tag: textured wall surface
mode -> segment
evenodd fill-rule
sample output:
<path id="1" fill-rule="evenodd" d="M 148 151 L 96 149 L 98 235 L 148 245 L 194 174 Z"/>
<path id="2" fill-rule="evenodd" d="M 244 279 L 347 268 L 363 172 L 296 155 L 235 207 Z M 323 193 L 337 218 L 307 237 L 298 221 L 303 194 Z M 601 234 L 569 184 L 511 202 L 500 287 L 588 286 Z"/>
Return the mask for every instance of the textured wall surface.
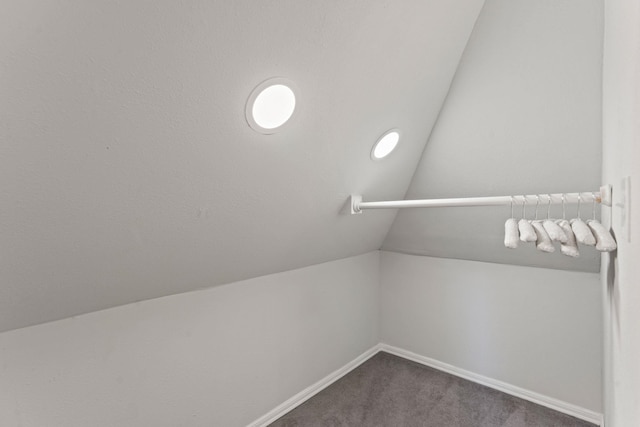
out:
<path id="1" fill-rule="evenodd" d="M 440 198 L 524 194 L 597 191 L 601 184 L 601 134 L 602 2 L 598 0 L 487 0 L 461 61 L 450 91 L 407 193 L 407 199 Z M 593 248 L 584 248 L 579 259 L 569 258 L 558 253 L 546 254 L 535 250 L 531 244 L 511 251 L 503 246 L 504 221 L 511 215 L 507 207 L 470 208 L 405 209 L 399 213 L 382 247 L 386 250 L 424 255 L 594 272 L 599 270 L 599 255 Z M 576 216 L 576 205 L 567 206 L 567 216 Z M 591 205 L 585 205 L 582 211 L 585 216 L 591 215 Z M 561 217 L 561 207 L 552 208 L 552 215 Z M 528 218 L 534 218 L 533 206 L 528 207 Z M 540 216 L 546 216 L 546 209 L 540 208 Z"/>
<path id="2" fill-rule="evenodd" d="M 0 191 L 0 221 L 0 331 L 131 302 L 240 280 L 378 250 L 394 217 L 394 212 L 379 212 L 374 216 L 352 217 L 338 214 L 350 193 L 361 193 L 378 199 L 403 197 L 482 4 L 482 0 L 303 2 L 294 0 L 256 1 L 155 1 L 151 2 L 4 0 L 0 17 Z M 273 76 L 288 77 L 299 87 L 298 110 L 292 123 L 280 133 L 264 136 L 249 129 L 244 116 L 246 99 L 257 84 Z M 404 134 L 398 150 L 384 162 L 372 162 L 369 156 L 372 145 L 383 132 L 397 126 Z"/>
<path id="3" fill-rule="evenodd" d="M 602 332 L 601 294 L 598 274 L 495 264 L 463 260 L 445 259 L 381 252 L 381 310 L 380 327 L 381 341 L 454 366 L 601 413 Z"/>
<path id="4" fill-rule="evenodd" d="M 171 296 L 109 309 L 77 317 L 7 332 L 0 335 L 0 425 L 28 427 L 106 427 L 245 426 L 297 393 L 352 360 L 377 343 L 378 291 L 378 256 L 377 252 L 200 291 Z"/>

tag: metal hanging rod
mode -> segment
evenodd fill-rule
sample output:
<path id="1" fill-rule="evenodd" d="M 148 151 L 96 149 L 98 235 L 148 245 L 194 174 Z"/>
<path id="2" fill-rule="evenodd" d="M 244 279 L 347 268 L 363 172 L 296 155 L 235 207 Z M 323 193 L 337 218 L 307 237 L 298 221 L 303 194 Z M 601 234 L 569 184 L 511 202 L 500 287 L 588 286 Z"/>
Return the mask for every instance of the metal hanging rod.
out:
<path id="1" fill-rule="evenodd" d="M 556 204 L 566 203 L 591 202 L 595 199 L 596 202 L 608 206 L 612 206 L 611 190 L 611 185 L 605 185 L 600 187 L 599 191 L 592 192 L 562 193 L 527 195 L 500 196 L 438 199 L 411 200 L 391 201 L 363 202 L 362 196 L 356 195 L 351 195 L 349 201 L 351 214 L 360 214 L 365 209 L 413 208 L 432 207 L 486 206 L 492 206 L 516 204 L 534 204 L 538 203 L 541 205 Z"/>

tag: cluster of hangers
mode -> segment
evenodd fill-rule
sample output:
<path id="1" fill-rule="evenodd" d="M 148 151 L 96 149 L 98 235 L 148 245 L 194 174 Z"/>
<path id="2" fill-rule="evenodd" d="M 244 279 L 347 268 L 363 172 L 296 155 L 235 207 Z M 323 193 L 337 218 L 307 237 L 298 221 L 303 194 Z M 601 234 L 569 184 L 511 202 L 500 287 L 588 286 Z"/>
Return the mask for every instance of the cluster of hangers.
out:
<path id="1" fill-rule="evenodd" d="M 551 200 L 551 195 L 548 195 L 547 215 L 545 219 L 538 219 L 538 209 L 540 202 L 540 195 L 536 195 L 535 216 L 533 220 L 526 219 L 526 197 L 523 196 L 522 205 L 522 218 L 518 220 L 514 216 L 514 197 L 511 195 L 511 217 L 505 223 L 505 232 L 504 245 L 508 248 L 517 249 L 519 242 L 534 242 L 537 249 L 543 252 L 551 253 L 555 251 L 554 243 L 559 243 L 561 253 L 571 257 L 579 257 L 578 244 L 595 247 L 598 251 L 607 252 L 615 250 L 617 246 L 615 240 L 611 234 L 596 218 L 596 196 L 593 192 L 593 217 L 584 222 L 581 218 L 580 213 L 581 195 L 578 196 L 578 202 L 577 217 L 570 220 L 566 220 L 565 195 L 562 193 L 562 219 L 554 219 L 550 218 Z"/>

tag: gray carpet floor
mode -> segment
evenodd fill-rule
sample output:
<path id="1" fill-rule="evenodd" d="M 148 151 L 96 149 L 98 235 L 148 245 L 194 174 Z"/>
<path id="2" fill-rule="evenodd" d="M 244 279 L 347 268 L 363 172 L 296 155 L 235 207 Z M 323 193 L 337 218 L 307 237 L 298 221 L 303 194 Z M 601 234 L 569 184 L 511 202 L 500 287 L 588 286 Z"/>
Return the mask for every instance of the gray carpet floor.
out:
<path id="1" fill-rule="evenodd" d="M 596 427 L 589 423 L 498 391 L 387 353 L 381 352 L 309 400 L 274 422 L 270 427 L 351 427 L 360 426 L 411 427 L 415 426 L 432 427 Z"/>

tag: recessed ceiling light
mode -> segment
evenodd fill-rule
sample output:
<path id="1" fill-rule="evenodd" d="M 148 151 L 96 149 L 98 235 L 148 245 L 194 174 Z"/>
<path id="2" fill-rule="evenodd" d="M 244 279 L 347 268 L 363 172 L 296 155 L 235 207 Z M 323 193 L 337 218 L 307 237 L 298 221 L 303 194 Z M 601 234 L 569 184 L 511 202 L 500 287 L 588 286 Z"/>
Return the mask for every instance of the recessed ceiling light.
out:
<path id="1" fill-rule="evenodd" d="M 396 147 L 399 141 L 400 135 L 400 131 L 397 129 L 391 129 L 383 134 L 374 145 L 371 152 L 371 156 L 373 160 L 379 160 L 389 155 Z"/>
<path id="2" fill-rule="evenodd" d="M 261 83 L 253 90 L 246 104 L 246 118 L 249 125 L 258 132 L 264 134 L 273 134 L 290 120 L 295 111 L 296 103 L 296 92 L 295 87 L 292 82 L 284 78 L 272 78 Z"/>

